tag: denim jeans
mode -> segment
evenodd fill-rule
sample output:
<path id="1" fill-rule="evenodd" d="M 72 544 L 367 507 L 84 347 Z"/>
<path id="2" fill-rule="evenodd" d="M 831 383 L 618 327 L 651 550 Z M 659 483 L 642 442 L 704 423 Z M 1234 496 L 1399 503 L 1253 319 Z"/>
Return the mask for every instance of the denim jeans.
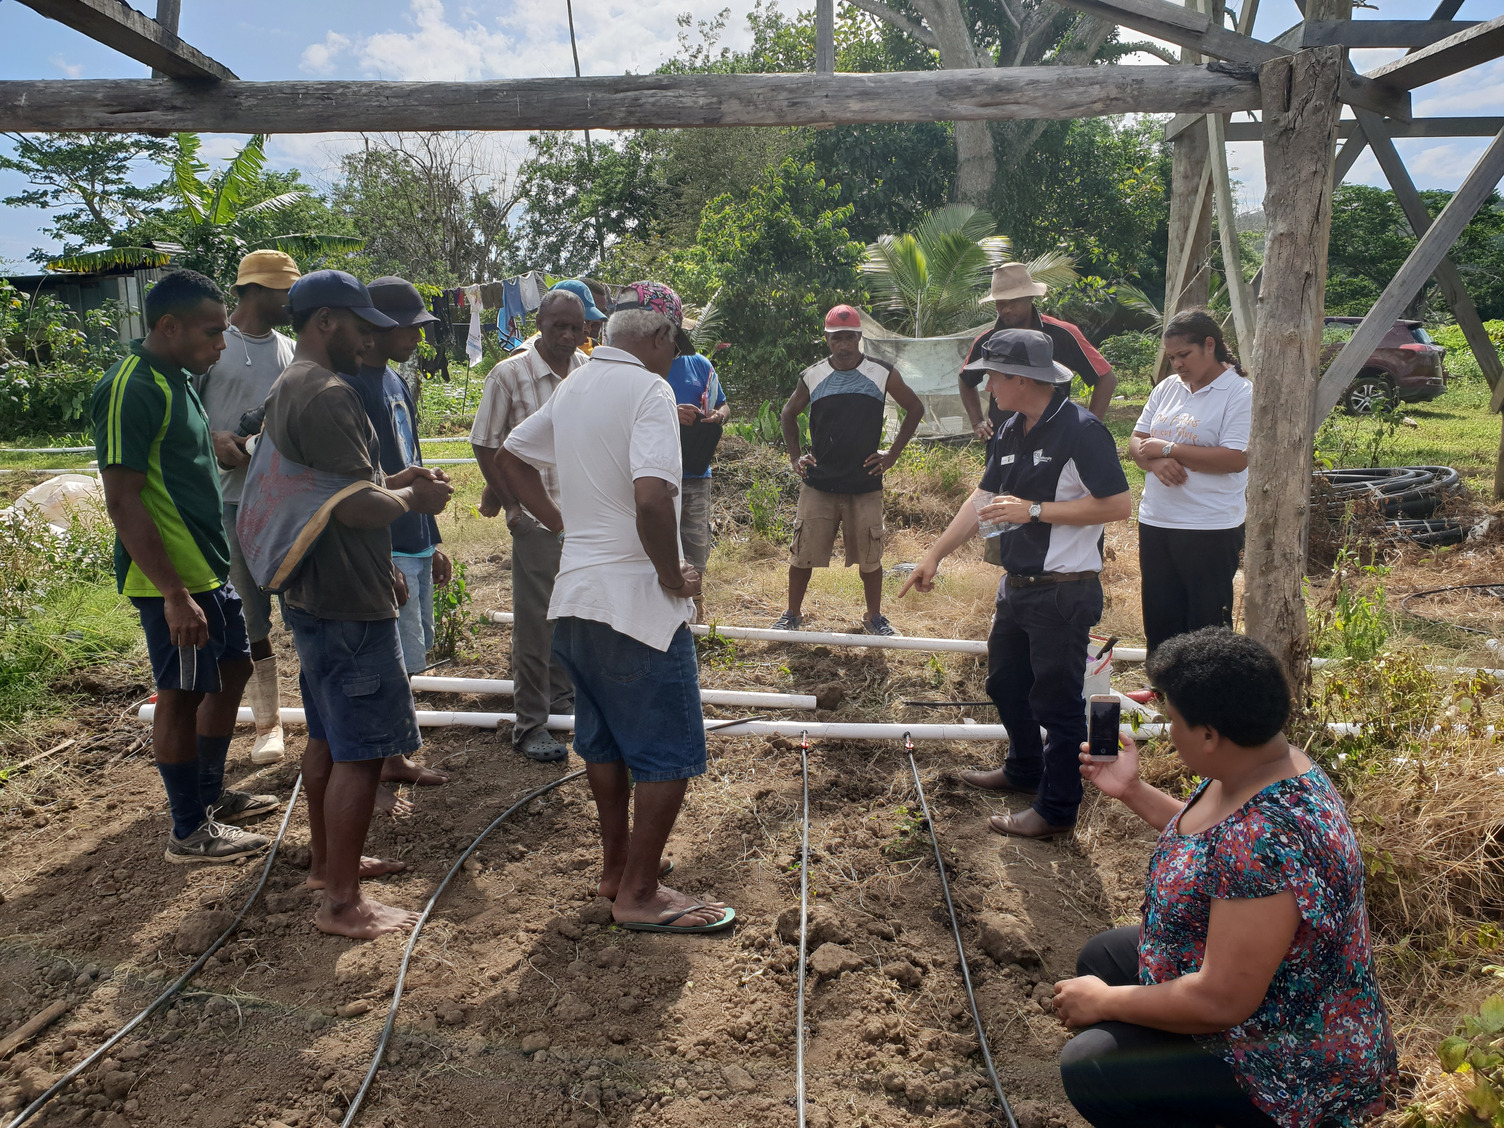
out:
<path id="1" fill-rule="evenodd" d="M 427 653 L 432 647 L 435 639 L 432 556 L 416 556 L 394 555 L 393 561 L 407 580 L 408 600 L 398 611 L 398 630 L 405 669 L 410 674 L 420 673 L 427 665 Z"/>
<path id="2" fill-rule="evenodd" d="M 1082 580 L 1017 587 L 1001 584 L 988 646 L 989 670 L 986 689 L 1010 735 L 1005 767 L 1009 781 L 1018 786 L 1039 789 L 1033 808 L 1050 826 L 1074 825 L 1082 794 L 1078 755 L 1087 734 L 1083 689 L 1090 628 L 1100 620 L 1104 599 L 1099 579 L 1094 576 Z"/>

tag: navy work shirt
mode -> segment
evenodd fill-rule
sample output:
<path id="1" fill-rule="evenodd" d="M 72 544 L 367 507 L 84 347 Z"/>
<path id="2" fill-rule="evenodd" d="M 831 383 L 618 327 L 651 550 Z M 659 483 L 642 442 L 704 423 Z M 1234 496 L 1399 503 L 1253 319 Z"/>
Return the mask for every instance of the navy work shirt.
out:
<path id="1" fill-rule="evenodd" d="M 1070 501 L 1087 497 L 1106 498 L 1126 492 L 1129 488 L 1113 438 L 1107 427 L 1084 407 L 1071 402 L 1066 384 L 1057 387 L 1048 407 L 1033 428 L 1025 432 L 1026 418 L 1022 413 L 1010 413 L 991 444 L 989 460 L 979 488 L 994 495 L 1008 494 L 1033 502 Z M 1102 564 L 1103 526 L 1054 525 L 1041 521 L 1025 523 L 1000 535 L 1001 563 L 1009 573 L 1023 574 L 1100 571 Z"/>

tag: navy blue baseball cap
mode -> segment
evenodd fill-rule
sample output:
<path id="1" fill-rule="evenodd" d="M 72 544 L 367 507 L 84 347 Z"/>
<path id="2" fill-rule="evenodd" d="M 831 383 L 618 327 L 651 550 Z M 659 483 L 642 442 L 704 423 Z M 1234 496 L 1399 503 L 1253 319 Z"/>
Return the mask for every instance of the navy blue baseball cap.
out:
<path id="1" fill-rule="evenodd" d="M 375 307 L 366 286 L 349 273 L 329 268 L 303 275 L 290 289 L 288 303 L 293 313 L 311 312 L 322 308 L 347 309 L 376 328 L 394 328 L 398 323 Z"/>
<path id="2" fill-rule="evenodd" d="M 374 280 L 366 287 L 373 305 L 381 312 L 395 320 L 399 327 L 412 327 L 441 320 L 430 312 L 422 296 L 415 286 L 406 280 L 395 276 L 385 276 Z"/>

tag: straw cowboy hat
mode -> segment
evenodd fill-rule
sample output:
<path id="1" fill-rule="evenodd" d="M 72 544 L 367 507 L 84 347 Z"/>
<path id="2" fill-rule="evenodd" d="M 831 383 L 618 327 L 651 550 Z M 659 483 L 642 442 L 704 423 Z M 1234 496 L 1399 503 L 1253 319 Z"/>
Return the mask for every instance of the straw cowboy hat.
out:
<path id="1" fill-rule="evenodd" d="M 979 300 L 979 304 L 1002 301 L 1039 297 L 1045 294 L 1048 288 L 1046 284 L 1034 281 L 1026 266 L 1020 263 L 1009 263 L 993 269 L 991 291 Z"/>

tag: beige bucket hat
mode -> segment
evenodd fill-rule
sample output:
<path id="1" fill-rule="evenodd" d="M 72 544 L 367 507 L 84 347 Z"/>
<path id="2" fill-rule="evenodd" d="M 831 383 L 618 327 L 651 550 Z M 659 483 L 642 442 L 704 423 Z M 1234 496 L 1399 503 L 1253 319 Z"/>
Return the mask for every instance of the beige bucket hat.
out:
<path id="1" fill-rule="evenodd" d="M 979 300 L 979 304 L 1043 296 L 1049 287 L 1043 283 L 1035 282 L 1024 263 L 1008 263 L 994 269 L 990 292 Z"/>

